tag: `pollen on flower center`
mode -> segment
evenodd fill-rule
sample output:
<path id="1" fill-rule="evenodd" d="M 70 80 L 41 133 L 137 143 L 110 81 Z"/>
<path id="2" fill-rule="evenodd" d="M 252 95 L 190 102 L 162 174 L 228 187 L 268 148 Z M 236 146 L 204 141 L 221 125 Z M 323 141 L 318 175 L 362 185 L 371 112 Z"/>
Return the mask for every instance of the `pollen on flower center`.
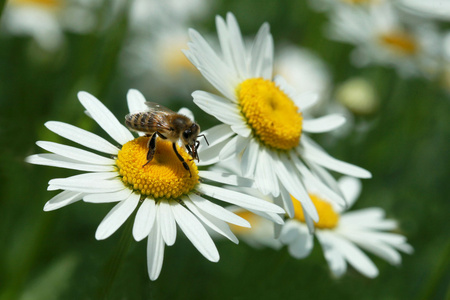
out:
<path id="1" fill-rule="evenodd" d="M 338 223 L 339 219 L 339 215 L 333 208 L 331 204 L 317 196 L 313 194 L 309 194 L 310 197 L 317 210 L 319 217 L 319 222 L 314 222 L 315 228 L 326 229 L 331 229 L 336 227 Z M 305 219 L 303 211 L 300 202 L 291 196 L 294 205 L 295 213 L 295 219 L 305 223 Z"/>
<path id="2" fill-rule="evenodd" d="M 382 34 L 378 37 L 382 44 L 383 44 L 393 51 L 399 54 L 408 55 L 412 55 L 416 54 L 418 50 L 418 46 L 416 41 L 413 36 L 405 32 L 397 31 L 398 32 L 393 32 Z"/>
<path id="3" fill-rule="evenodd" d="M 262 143 L 273 148 L 283 150 L 287 150 L 291 149 L 299 144 L 302 128 L 302 116 L 299 112 L 293 101 L 271 81 L 260 78 L 254 78 L 243 81 L 237 91 L 242 113 L 253 130 L 254 134 L 259 138 Z"/>
<path id="4" fill-rule="evenodd" d="M 140 137 L 124 144 L 117 157 L 116 162 L 122 180 L 127 186 L 143 195 L 147 195 L 156 198 L 177 198 L 184 194 L 189 193 L 199 181 L 198 171 L 197 167 L 192 159 L 183 148 L 177 146 L 177 150 L 189 166 L 192 177 L 179 160 L 173 150 L 171 142 L 165 141 L 158 139 L 156 145 L 156 150 L 153 159 L 146 166 L 147 160 L 147 153 L 148 149 L 147 145 L 149 137 Z"/>

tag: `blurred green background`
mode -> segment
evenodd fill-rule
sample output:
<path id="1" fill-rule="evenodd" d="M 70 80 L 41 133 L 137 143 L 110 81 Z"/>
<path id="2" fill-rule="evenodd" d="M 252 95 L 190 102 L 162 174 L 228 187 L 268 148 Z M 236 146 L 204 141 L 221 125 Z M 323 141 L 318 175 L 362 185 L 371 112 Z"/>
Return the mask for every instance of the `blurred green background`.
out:
<path id="1" fill-rule="evenodd" d="M 401 230 L 415 250 L 414 255 L 403 255 L 402 266 L 395 267 L 371 255 L 381 273 L 376 279 L 368 279 L 351 269 L 340 279 L 332 279 L 318 243 L 310 257 L 301 261 L 290 257 L 286 250 L 254 249 L 241 242 L 239 246 L 223 240 L 216 242 L 222 259 L 216 264 L 209 262 L 180 234 L 175 245 L 166 249 L 162 273 L 156 282 L 148 280 L 146 261 L 146 241 L 136 242 L 131 237 L 132 217 L 111 237 L 103 241 L 95 241 L 94 234 L 97 226 L 113 205 L 96 205 L 79 202 L 53 212 L 42 212 L 43 205 L 56 193 L 45 191 L 50 179 L 74 175 L 73 171 L 26 164 L 24 160 L 27 155 L 42 152 L 34 143 L 38 140 L 65 141 L 46 129 L 43 124 L 49 120 L 63 121 L 106 136 L 84 113 L 76 97 L 78 90 L 89 91 L 107 105 L 120 120 L 127 112 L 126 95 L 129 88 L 136 88 L 133 78 L 125 74 L 121 56 L 127 44 L 130 25 L 129 1 L 112 9 L 112 2 L 107 1 L 94 9 L 100 24 L 87 33 L 64 31 L 64 45 L 53 51 L 42 50 L 30 37 L 13 35 L 3 30 L 0 39 L 0 299 L 318 299 L 449 299 L 450 263 L 449 199 L 450 159 L 450 95 L 441 86 L 439 81 L 420 78 L 401 79 L 392 68 L 376 66 L 361 69 L 353 67 L 349 61 L 351 46 L 331 41 L 325 37 L 323 27 L 327 20 L 327 14 L 312 10 L 307 2 L 291 0 L 276 1 L 226 0 L 213 3 L 206 15 L 191 22 L 201 33 L 215 34 L 214 15 L 233 11 L 244 35 L 253 36 L 263 22 L 268 21 L 276 44 L 285 40 L 313 51 L 325 62 L 332 75 L 332 90 L 347 79 L 357 76 L 365 78 L 374 86 L 380 102 L 379 110 L 371 115 L 355 117 L 355 124 L 371 123 L 370 129 L 362 133 L 354 129 L 348 134 L 331 141 L 326 135 L 314 136 L 333 156 L 371 170 L 373 179 L 363 181 L 363 192 L 355 208 L 376 206 L 384 208 L 388 217 L 398 220 Z M 217 122 L 197 108 L 191 100 L 190 90 L 164 98 L 165 104 L 175 110 L 182 106 L 190 107 L 204 130 Z M 143 92 L 149 101 L 154 98 L 150 88 Z M 450 27 L 444 23 L 439 25 L 444 30 Z"/>

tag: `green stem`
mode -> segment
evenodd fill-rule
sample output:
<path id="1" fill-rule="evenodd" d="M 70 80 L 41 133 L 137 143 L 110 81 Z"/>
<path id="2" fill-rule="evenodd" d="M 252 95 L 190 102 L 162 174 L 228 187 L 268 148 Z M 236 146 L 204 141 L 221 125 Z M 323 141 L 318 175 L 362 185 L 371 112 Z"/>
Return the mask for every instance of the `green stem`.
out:
<path id="1" fill-rule="evenodd" d="M 105 279 L 105 284 L 98 289 L 97 296 L 93 299 L 107 299 L 110 292 L 113 284 L 117 276 L 118 271 L 120 267 L 124 261 L 124 258 L 128 250 L 132 240 L 132 234 L 131 229 L 134 221 L 129 218 L 125 225 L 125 227 L 122 232 L 117 248 L 113 253 L 103 269 L 102 274 L 100 277 Z"/>

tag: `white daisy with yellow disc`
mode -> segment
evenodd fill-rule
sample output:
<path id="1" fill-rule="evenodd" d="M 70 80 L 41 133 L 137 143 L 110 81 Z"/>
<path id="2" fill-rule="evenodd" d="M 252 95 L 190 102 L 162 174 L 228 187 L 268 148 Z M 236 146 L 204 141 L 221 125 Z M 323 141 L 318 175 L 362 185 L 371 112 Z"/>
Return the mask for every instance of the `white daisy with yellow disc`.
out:
<path id="1" fill-rule="evenodd" d="M 218 16 L 216 20 L 221 53 L 217 53 L 198 32 L 192 29 L 189 32 L 191 40 L 185 54 L 201 73 L 222 95 L 218 95 L 203 91 L 193 92 L 194 102 L 207 113 L 214 116 L 223 123 L 206 131 L 210 145 L 204 152 L 202 164 L 208 164 L 241 155 L 241 172 L 243 176 L 254 179 L 257 187 L 264 194 L 272 194 L 275 198 L 275 203 L 283 205 L 290 216 L 294 216 L 294 210 L 290 196 L 292 194 L 298 199 L 306 212 L 307 217 L 318 222 L 319 216 L 304 186 L 304 179 L 308 178 L 330 195 L 332 200 L 344 206 L 345 202 L 338 189 L 335 181 L 326 169 L 361 178 L 368 178 L 372 175 L 362 168 L 334 159 L 304 134 L 332 131 L 344 123 L 345 119 L 339 115 L 330 115 L 315 119 L 309 119 L 302 113 L 317 102 L 317 95 L 307 93 L 299 94 L 280 76 L 273 77 L 273 42 L 268 23 L 262 25 L 252 45 L 245 45 L 237 22 L 233 14 L 228 13 L 226 21 Z"/>
<path id="2" fill-rule="evenodd" d="M 47 128 L 60 136 L 79 144 L 88 150 L 47 141 L 38 141 L 36 145 L 52 153 L 35 154 L 28 157 L 27 162 L 35 164 L 65 168 L 85 172 L 75 176 L 50 180 L 48 190 L 58 190 L 62 191 L 47 202 L 44 207 L 45 211 L 55 210 L 80 200 L 95 203 L 117 203 L 98 226 L 95 236 L 98 240 L 106 239 L 114 233 L 130 216 L 138 208 L 133 227 L 133 237 L 138 241 L 148 237 L 147 257 L 150 280 L 157 280 L 162 267 L 165 245 L 171 246 L 176 242 L 177 224 L 195 247 L 209 260 L 215 262 L 219 261 L 219 253 L 206 228 L 210 229 L 238 244 L 236 236 L 232 233 L 227 223 L 245 227 L 251 227 L 247 221 L 213 202 L 218 200 L 263 214 L 282 223 L 281 219 L 277 214 L 285 212 L 281 207 L 257 198 L 237 191 L 230 190 L 227 186 L 219 187 L 215 185 L 252 185 L 251 181 L 234 175 L 208 171 L 199 171 L 193 159 L 182 146 L 176 145 L 177 151 L 187 164 L 188 170 L 183 165 L 173 149 L 172 143 L 158 138 L 152 161 L 148 162 L 147 157 L 149 136 L 135 137 L 102 103 L 93 96 L 85 92 L 79 92 L 78 98 L 89 114 L 115 142 L 114 144 L 99 136 L 74 126 L 61 122 L 51 121 L 44 124 Z M 146 110 L 145 100 L 142 94 L 134 89 L 128 92 L 128 104 L 131 112 Z M 197 154 L 202 158 L 202 151 Z"/>
<path id="3" fill-rule="evenodd" d="M 307 257 L 313 249 L 315 235 L 321 245 L 326 260 L 332 273 L 336 276 L 341 276 L 347 271 L 347 263 L 365 276 L 372 278 L 378 275 L 378 269 L 372 261 L 360 248 L 365 250 L 385 260 L 394 265 L 398 265 L 402 262 L 400 252 L 411 254 L 414 250 L 407 242 L 406 237 L 398 233 L 388 232 L 398 230 L 396 221 L 385 218 L 384 210 L 376 207 L 350 211 L 346 211 L 330 202 L 328 197 L 319 191 L 314 189 L 308 191 L 319 213 L 320 221 L 314 223 L 315 230 L 312 236 L 309 231 L 303 212 L 297 200 L 293 199 L 295 210 L 295 217 L 286 221 L 281 230 L 279 241 L 288 246 L 289 253 L 294 257 L 299 259 Z M 361 190 L 361 183 L 357 178 L 343 176 L 338 183 L 350 206 L 357 200 Z"/>

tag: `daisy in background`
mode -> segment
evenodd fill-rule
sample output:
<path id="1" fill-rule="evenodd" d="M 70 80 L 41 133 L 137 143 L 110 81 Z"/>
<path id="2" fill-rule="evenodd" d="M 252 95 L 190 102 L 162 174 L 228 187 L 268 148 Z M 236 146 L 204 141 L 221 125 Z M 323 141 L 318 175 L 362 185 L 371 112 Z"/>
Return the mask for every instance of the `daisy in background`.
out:
<path id="1" fill-rule="evenodd" d="M 397 230 L 397 223 L 393 220 L 383 218 L 385 214 L 381 208 L 369 208 L 351 211 L 343 210 L 337 206 L 318 190 L 313 189 L 307 189 L 319 213 L 320 218 L 319 222 L 314 223 L 315 229 L 314 235 L 310 234 L 306 224 L 304 215 L 298 201 L 293 201 L 295 209 L 295 217 L 286 221 L 281 231 L 279 240 L 288 247 L 289 253 L 294 257 L 300 259 L 308 256 L 313 248 L 315 235 L 321 245 L 330 269 L 335 276 L 341 276 L 346 272 L 348 263 L 359 272 L 365 276 L 372 278 L 378 276 L 378 268 L 361 249 L 376 255 L 394 265 L 398 265 L 402 262 L 399 251 L 409 254 L 413 253 L 413 248 L 406 242 L 406 238 L 399 234 L 385 231 Z M 350 208 L 358 197 L 361 190 L 361 182 L 355 178 L 343 176 L 338 183 L 347 201 Z"/>
<path id="2" fill-rule="evenodd" d="M 328 97 L 331 84 L 331 75 L 325 63 L 313 52 L 307 49 L 290 44 L 282 46 L 277 52 L 274 61 L 274 73 L 283 77 L 289 85 L 295 89 L 297 93 L 303 93 L 308 92 L 317 94 L 320 97 L 316 104 L 312 109 L 316 108 L 322 104 Z"/>
<path id="3" fill-rule="evenodd" d="M 121 65 L 128 78 L 144 92 L 151 92 L 153 97 L 160 98 L 186 97 L 194 90 L 205 86 L 205 81 L 181 51 L 187 47 L 188 39 L 186 29 L 204 18 L 211 8 L 211 3 L 204 0 L 193 0 L 183 1 L 177 0 L 161 1 L 136 0 L 131 3 L 129 16 L 130 24 L 126 43 L 121 55 Z"/>
<path id="4" fill-rule="evenodd" d="M 364 9 L 352 7 L 340 7 L 333 11 L 328 29 L 328 34 L 331 39 L 355 45 L 355 49 L 352 53 L 352 62 L 357 66 L 361 67 L 371 64 L 375 64 L 394 67 L 402 77 L 419 76 L 434 76 L 438 69 L 439 49 L 440 40 L 436 31 L 432 24 L 425 24 L 416 19 L 408 24 L 402 21 L 399 14 L 391 4 L 387 2 L 382 4 L 372 6 L 368 9 Z"/>
<path id="5" fill-rule="evenodd" d="M 177 146 L 178 152 L 188 165 L 190 172 L 184 168 L 172 148 L 172 143 L 158 139 L 155 155 L 147 165 L 148 136 L 134 137 L 99 100 L 85 92 L 79 92 L 78 98 L 89 114 L 119 146 L 119 148 L 102 137 L 65 123 L 54 121 L 46 122 L 46 127 L 57 134 L 91 150 L 83 149 L 47 141 L 38 141 L 36 145 L 52 153 L 36 154 L 26 158 L 29 163 L 77 170 L 84 173 L 66 178 L 57 178 L 49 181 L 48 191 L 61 190 L 61 192 L 48 201 L 44 206 L 45 211 L 55 210 L 80 200 L 92 203 L 118 202 L 98 226 L 95 236 L 98 240 L 106 239 L 116 231 L 137 208 L 133 229 L 133 236 L 137 242 L 147 237 L 147 261 L 150 280 L 157 280 L 162 267 L 165 245 L 171 246 L 176 242 L 177 224 L 199 252 L 209 260 L 215 262 L 219 261 L 219 254 L 206 228 L 211 229 L 238 244 L 237 239 L 230 229 L 227 223 L 247 227 L 251 226 L 247 221 L 211 201 L 219 200 L 279 219 L 277 214 L 285 212 L 280 207 L 255 197 L 214 185 L 219 184 L 251 186 L 251 182 L 238 176 L 209 171 L 198 171 L 196 164 L 182 147 Z M 145 100 L 142 94 L 136 90 L 129 90 L 128 95 L 128 105 L 132 113 L 146 110 Z M 191 112 L 184 110 L 187 115 Z M 198 155 L 202 157 L 201 150 Z"/>
<path id="6" fill-rule="evenodd" d="M 254 179 L 257 188 L 264 194 L 271 194 L 275 199 L 276 204 L 284 205 L 289 216 L 295 216 L 290 194 L 300 201 L 312 230 L 312 220 L 318 221 L 319 216 L 302 182 L 307 178 L 327 193 L 333 201 L 344 206 L 345 202 L 334 179 L 326 169 L 358 177 L 368 178 L 372 175 L 362 168 L 334 159 L 308 137 L 304 133 L 318 133 L 333 130 L 344 123 L 345 119 L 338 115 L 330 115 L 315 119 L 306 119 L 301 115 L 305 110 L 314 105 L 319 97 L 309 93 L 299 94 L 280 76 L 273 78 L 273 42 L 268 23 L 262 25 L 252 45 L 244 45 L 238 24 L 233 14 L 228 13 L 226 21 L 217 15 L 216 20 L 221 53 L 216 53 L 198 32 L 192 29 L 189 32 L 191 40 L 185 54 L 201 73 L 222 95 L 218 95 L 202 91 L 193 92 L 194 102 L 202 109 L 224 123 L 208 130 L 210 145 L 203 153 L 201 165 L 209 164 L 239 156 L 242 176 Z"/>
<path id="7" fill-rule="evenodd" d="M 62 45 L 64 39 L 64 35 L 63 31 L 66 29 L 73 32 L 84 33 L 93 29 L 96 24 L 96 18 L 94 10 L 98 8 L 101 3 L 100 0 L 87 1 L 79 0 L 10 0 L 6 2 L 6 6 L 2 16 L 2 27 L 4 32 L 14 35 L 33 37 L 39 46 L 43 49 L 49 51 L 54 51 Z"/>
<path id="8" fill-rule="evenodd" d="M 311 7 L 315 10 L 320 12 L 327 11 L 334 9 L 340 6 L 354 7 L 367 8 L 373 5 L 376 5 L 384 2 L 387 0 L 312 0 L 308 1 Z"/>

